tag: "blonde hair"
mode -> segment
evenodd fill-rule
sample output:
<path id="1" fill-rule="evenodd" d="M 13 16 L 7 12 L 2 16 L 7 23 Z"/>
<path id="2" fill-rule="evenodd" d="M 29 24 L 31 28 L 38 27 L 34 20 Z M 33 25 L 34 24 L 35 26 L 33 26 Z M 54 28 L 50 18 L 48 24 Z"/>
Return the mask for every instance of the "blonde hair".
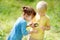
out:
<path id="1" fill-rule="evenodd" d="M 43 1 L 41 1 L 37 3 L 36 9 L 39 10 L 47 10 L 47 2 Z"/>

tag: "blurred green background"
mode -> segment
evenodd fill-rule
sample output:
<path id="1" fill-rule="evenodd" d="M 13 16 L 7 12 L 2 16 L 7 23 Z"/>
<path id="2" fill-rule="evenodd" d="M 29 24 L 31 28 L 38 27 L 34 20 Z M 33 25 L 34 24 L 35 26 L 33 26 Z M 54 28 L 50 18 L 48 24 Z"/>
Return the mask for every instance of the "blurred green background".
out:
<path id="1" fill-rule="evenodd" d="M 36 4 L 40 1 L 42 0 L 0 0 L 0 40 L 6 40 L 6 39 L 8 35 L 11 30 L 11 29 L 13 26 L 17 18 L 21 16 L 22 12 L 22 6 L 28 6 L 26 5 L 33 7 L 36 11 Z M 50 22 L 51 26 L 51 30 L 45 32 L 45 35 L 44 40 L 60 40 L 60 0 L 43 0 L 45 1 L 49 4 L 48 5 L 47 15 L 49 15 L 51 21 Z M 26 40 L 26 39 L 25 38 L 25 40 Z"/>

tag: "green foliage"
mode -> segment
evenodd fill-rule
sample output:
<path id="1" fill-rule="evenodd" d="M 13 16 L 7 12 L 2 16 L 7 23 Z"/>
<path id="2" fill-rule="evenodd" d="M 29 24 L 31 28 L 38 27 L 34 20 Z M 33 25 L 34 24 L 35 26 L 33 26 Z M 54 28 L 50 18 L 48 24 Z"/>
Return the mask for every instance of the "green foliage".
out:
<path id="1" fill-rule="evenodd" d="M 41 0 L 0 0 L 0 40 L 5 40 L 7 35 L 8 35 L 11 30 L 11 29 L 13 26 L 13 25 L 18 17 L 20 17 L 22 13 L 22 6 L 26 6 L 24 5 L 28 6 L 26 5 L 33 7 L 35 10 L 36 8 L 37 1 L 38 2 Z M 60 40 L 59 37 L 60 39 L 60 34 L 59 36 L 60 32 L 60 0 L 44 0 L 48 3 L 48 7 L 47 14 L 49 15 L 51 22 L 50 21 L 51 25 L 51 29 L 48 33 L 47 31 L 46 34 L 45 40 L 56 40 Z M 56 37 L 55 35 L 56 33 Z M 53 36 L 53 34 L 54 34 L 54 35 Z M 26 39 L 26 38 L 25 37 L 25 39 Z M 55 38 L 56 39 L 54 39 L 54 38 Z"/>
<path id="2" fill-rule="evenodd" d="M 21 1 L 32 2 L 36 0 L 15 0 L 17 1 Z"/>

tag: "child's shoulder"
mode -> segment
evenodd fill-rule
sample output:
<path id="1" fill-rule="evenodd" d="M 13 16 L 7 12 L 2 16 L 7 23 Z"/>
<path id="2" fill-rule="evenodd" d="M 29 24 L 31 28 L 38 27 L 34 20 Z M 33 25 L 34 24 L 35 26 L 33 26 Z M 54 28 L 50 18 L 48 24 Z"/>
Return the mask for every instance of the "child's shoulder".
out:
<path id="1" fill-rule="evenodd" d="M 46 19 L 49 20 L 50 20 L 49 16 L 47 15 L 46 14 Z"/>
<path id="2" fill-rule="evenodd" d="M 17 20 L 17 22 L 23 23 L 27 21 L 25 20 L 21 17 L 20 16 Z"/>

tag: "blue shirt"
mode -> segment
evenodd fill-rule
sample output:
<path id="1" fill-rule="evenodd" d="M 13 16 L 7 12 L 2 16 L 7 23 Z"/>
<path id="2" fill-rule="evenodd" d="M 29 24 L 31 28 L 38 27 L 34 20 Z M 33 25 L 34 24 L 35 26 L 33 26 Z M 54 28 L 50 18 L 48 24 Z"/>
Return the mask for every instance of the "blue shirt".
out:
<path id="1" fill-rule="evenodd" d="M 15 24 L 14 25 L 14 26 L 8 38 L 8 40 L 22 40 L 23 35 L 27 35 L 28 33 L 28 31 L 26 29 L 27 24 L 26 20 L 25 20 L 22 18 L 18 18 Z"/>

